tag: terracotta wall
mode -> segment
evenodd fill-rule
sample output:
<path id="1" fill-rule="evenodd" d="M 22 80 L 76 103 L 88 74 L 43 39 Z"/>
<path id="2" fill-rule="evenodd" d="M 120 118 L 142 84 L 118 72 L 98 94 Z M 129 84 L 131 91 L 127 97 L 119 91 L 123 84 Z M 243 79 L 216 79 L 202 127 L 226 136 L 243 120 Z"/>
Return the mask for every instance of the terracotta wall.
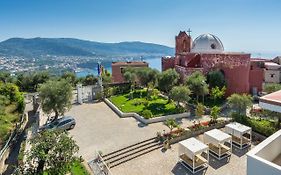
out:
<path id="1" fill-rule="evenodd" d="M 112 79 L 113 83 L 120 83 L 124 82 L 124 79 L 122 73 L 122 69 L 128 67 L 140 68 L 143 67 L 148 67 L 148 63 L 140 64 L 136 64 L 136 65 L 133 63 L 132 63 L 128 65 L 127 64 L 121 65 L 123 64 L 112 64 Z"/>
<path id="2" fill-rule="evenodd" d="M 224 72 L 227 83 L 227 88 L 226 95 L 228 96 L 234 93 L 249 93 L 250 91 L 249 79 L 250 63 L 250 54 L 201 54 L 201 60 L 202 66 L 204 70 L 204 74 L 212 70 L 221 70 Z"/>
<path id="3" fill-rule="evenodd" d="M 175 57 L 168 58 L 166 57 L 162 57 L 162 62 L 161 60 L 162 66 L 162 71 L 164 71 L 171 68 L 174 68 L 175 64 Z"/>

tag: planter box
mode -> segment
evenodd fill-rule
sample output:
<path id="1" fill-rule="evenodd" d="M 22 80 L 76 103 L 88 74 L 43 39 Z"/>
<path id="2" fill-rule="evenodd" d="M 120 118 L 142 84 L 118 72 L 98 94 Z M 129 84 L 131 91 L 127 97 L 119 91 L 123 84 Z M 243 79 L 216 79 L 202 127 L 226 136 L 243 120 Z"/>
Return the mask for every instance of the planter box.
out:
<path id="1" fill-rule="evenodd" d="M 204 133 L 211 130 L 217 128 L 215 129 L 219 129 L 225 127 L 225 125 L 229 124 L 230 122 L 228 121 L 226 121 L 222 123 L 218 123 L 214 125 L 201 129 L 197 130 L 193 130 L 187 131 L 182 135 L 175 138 L 172 138 L 170 141 L 171 144 L 174 144 L 186 139 L 193 137 L 195 137 Z"/>
<path id="2" fill-rule="evenodd" d="M 133 117 L 137 120 L 145 124 L 149 124 L 153 123 L 166 121 L 167 119 L 171 119 L 186 118 L 190 116 L 190 113 L 188 112 L 177 114 L 168 115 L 164 116 L 157 117 L 149 119 L 146 119 L 140 115 L 136 113 L 124 113 L 109 100 L 106 98 L 105 97 L 104 101 L 119 117 L 124 118 L 129 117 Z"/>

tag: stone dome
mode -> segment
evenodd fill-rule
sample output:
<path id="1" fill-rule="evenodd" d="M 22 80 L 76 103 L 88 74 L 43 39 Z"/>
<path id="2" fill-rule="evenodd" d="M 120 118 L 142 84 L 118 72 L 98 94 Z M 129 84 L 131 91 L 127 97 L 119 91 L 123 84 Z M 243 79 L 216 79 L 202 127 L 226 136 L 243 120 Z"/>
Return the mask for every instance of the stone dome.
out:
<path id="1" fill-rule="evenodd" d="M 220 53 L 224 51 L 224 49 L 223 45 L 221 41 L 217 36 L 210 34 L 203 34 L 199 36 L 193 41 L 191 52 L 208 53 Z"/>

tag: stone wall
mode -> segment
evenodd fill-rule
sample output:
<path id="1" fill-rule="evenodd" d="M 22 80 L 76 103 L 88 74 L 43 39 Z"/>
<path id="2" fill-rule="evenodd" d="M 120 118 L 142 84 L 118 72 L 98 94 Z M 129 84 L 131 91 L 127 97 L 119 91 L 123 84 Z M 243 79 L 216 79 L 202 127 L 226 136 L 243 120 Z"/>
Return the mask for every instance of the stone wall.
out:
<path id="1" fill-rule="evenodd" d="M 117 108 L 110 100 L 106 99 L 104 99 L 104 102 L 117 114 L 120 118 L 133 117 L 137 120 L 145 124 L 149 124 L 153 123 L 166 121 L 168 119 L 172 119 L 185 118 L 190 116 L 190 114 L 189 112 L 185 112 L 185 113 L 169 115 L 157 117 L 149 119 L 145 119 L 145 118 L 136 113 L 124 113 Z"/>
<path id="2" fill-rule="evenodd" d="M 162 66 L 162 71 L 164 71 L 171 68 L 174 68 L 175 64 L 175 57 L 162 57 L 162 62 L 161 60 Z"/>

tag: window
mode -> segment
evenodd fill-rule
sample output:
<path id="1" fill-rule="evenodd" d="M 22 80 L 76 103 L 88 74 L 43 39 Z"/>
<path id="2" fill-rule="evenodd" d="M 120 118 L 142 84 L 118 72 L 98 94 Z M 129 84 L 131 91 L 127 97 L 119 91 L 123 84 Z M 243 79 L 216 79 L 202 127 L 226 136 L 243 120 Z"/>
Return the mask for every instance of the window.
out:
<path id="1" fill-rule="evenodd" d="M 66 120 L 62 122 L 57 126 L 62 126 L 69 122 L 71 120 Z"/>
<path id="2" fill-rule="evenodd" d="M 216 49 L 216 45 L 213 43 L 212 45 L 211 43 L 211 48 L 214 49 Z"/>
<path id="3" fill-rule="evenodd" d="M 273 78 L 275 74 L 270 74 L 271 78 Z"/>

